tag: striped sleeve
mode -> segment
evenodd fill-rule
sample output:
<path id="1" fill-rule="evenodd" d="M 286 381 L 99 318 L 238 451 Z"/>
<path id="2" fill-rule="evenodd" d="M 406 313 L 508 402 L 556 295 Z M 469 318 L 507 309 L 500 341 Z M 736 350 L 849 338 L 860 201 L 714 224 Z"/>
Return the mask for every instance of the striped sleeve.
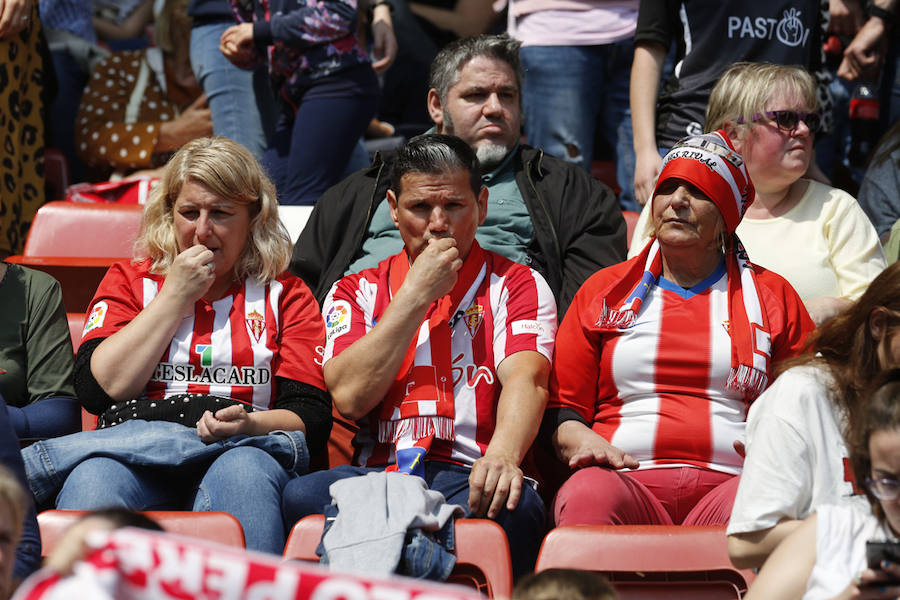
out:
<path id="1" fill-rule="evenodd" d="M 555 299 L 549 287 L 541 275 L 532 269 L 513 263 L 510 268 L 502 272 L 493 271 L 490 276 L 491 298 L 497 298 L 497 307 L 494 311 L 494 348 L 495 366 L 499 366 L 503 359 L 517 352 L 529 350 L 538 352 L 552 362 L 557 325 L 557 315 Z"/>

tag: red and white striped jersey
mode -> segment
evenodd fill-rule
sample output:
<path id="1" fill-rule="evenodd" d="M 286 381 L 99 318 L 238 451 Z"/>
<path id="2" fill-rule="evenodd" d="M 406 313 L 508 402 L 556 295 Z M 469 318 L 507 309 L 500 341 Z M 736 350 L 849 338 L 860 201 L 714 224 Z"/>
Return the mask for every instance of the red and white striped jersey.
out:
<path id="1" fill-rule="evenodd" d="M 313 361 L 317 358 L 316 348 L 324 343 L 324 329 L 315 299 L 304 283 L 298 277 L 285 273 L 267 285 L 260 285 L 251 279 L 233 285 L 222 299 L 209 303 L 202 299 L 196 302 L 193 313 L 182 320 L 168 348 L 163 354 L 141 397 L 148 400 L 161 399 L 184 393 L 209 394 L 250 402 L 256 407 L 269 409 L 276 395 L 275 376 L 297 380 L 324 390 L 325 386 L 320 366 Z M 149 260 L 134 264 L 122 260 L 112 266 L 98 287 L 84 330 L 83 341 L 108 337 L 125 326 L 155 298 L 165 280 L 164 276 L 148 273 Z"/>
<path id="2" fill-rule="evenodd" d="M 489 251 L 485 251 L 485 265 L 463 298 L 452 324 L 452 369 L 454 389 L 455 437 L 453 443 L 435 439 L 428 455 L 429 459 L 469 465 L 483 455 L 494 432 L 497 405 L 501 389 L 496 370 L 506 357 L 520 351 L 537 351 L 551 361 L 557 324 L 556 305 L 550 288 L 537 272 Z M 347 348 L 376 325 L 376 307 L 388 305 L 390 294 L 386 259 L 378 267 L 345 277 L 334 284 L 323 306 L 327 335 L 323 364 Z M 377 409 L 360 421 L 360 429 L 354 440 L 355 452 L 354 463 L 365 466 L 382 466 L 394 463 L 394 445 L 377 442 Z M 430 342 L 426 339 L 419 341 L 416 351 L 418 364 L 423 353 L 430 353 Z"/>
<path id="3" fill-rule="evenodd" d="M 588 314 L 592 299 L 620 275 L 617 267 L 598 272 L 581 287 L 560 328 L 551 380 L 550 408 L 573 408 L 609 443 L 635 457 L 643 468 L 679 466 L 695 466 L 728 473 L 740 473 L 742 460 L 733 447 L 733 441 L 743 439 L 747 406 L 742 394 L 725 387 L 732 363 L 732 348 L 729 325 L 727 275 L 723 266 L 706 280 L 688 291 L 661 278 L 648 294 L 633 327 L 615 332 L 599 332 L 594 328 L 598 315 Z M 773 362 L 799 353 L 812 325 L 798 296 L 781 277 L 757 267 L 757 284 L 771 330 Z"/>

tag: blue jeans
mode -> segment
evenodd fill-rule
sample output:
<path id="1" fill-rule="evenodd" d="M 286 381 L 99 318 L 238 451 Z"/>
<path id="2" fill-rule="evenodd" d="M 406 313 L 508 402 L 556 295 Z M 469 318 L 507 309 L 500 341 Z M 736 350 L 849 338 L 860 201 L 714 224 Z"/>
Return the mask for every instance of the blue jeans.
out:
<path id="1" fill-rule="evenodd" d="M 340 180 L 359 141 L 375 112 L 378 92 L 377 80 L 369 64 L 353 67 L 354 72 L 341 72 L 324 78 L 309 88 L 294 112 L 292 107 L 285 102 L 268 149 L 264 154 L 263 163 L 278 191 L 279 203 L 286 205 L 313 205 L 326 190 Z M 319 93 L 319 87 L 334 86 L 343 79 L 352 78 L 358 85 L 350 91 Z"/>
<path id="2" fill-rule="evenodd" d="M 22 452 L 30 485 L 39 503 L 49 502 L 56 496 L 56 508 L 87 510 L 113 506 L 139 510 L 163 509 L 217 511 L 229 512 L 242 522 L 248 549 L 281 554 L 284 546 L 285 531 L 280 512 L 282 490 L 286 483 L 308 468 L 308 453 L 302 432 L 276 432 L 263 436 L 235 436 L 227 440 L 206 444 L 199 439 L 194 429 L 173 423 L 132 420 L 107 429 L 84 432 L 33 444 Z"/>
<path id="3" fill-rule="evenodd" d="M 531 145 L 542 148 L 550 154 L 577 165 L 590 172 L 594 154 L 594 136 L 598 125 L 616 156 L 616 176 L 620 189 L 619 202 L 623 209 L 641 211 L 634 199 L 633 188 L 634 156 L 629 99 L 630 74 L 633 55 L 633 41 L 629 39 L 607 45 L 593 46 L 526 46 L 520 52 L 524 75 L 522 98 L 524 112 L 525 132 Z"/>
<path id="4" fill-rule="evenodd" d="M 533 571 L 545 527 L 545 507 L 538 493 L 527 485 L 523 485 L 521 497 L 515 510 L 509 511 L 504 508 L 495 520 L 503 527 L 509 542 L 514 578 L 519 577 Z M 285 486 L 282 507 L 284 522 L 288 528 L 301 518 L 314 514 L 322 514 L 325 507 L 331 503 L 330 485 L 338 480 L 361 475 L 382 469 L 344 465 L 325 471 L 316 472 L 293 479 Z M 447 503 L 462 506 L 467 516 L 471 516 L 468 506 L 469 487 L 468 478 L 471 471 L 468 467 L 428 460 L 425 464 L 425 480 L 431 490 L 441 491 Z"/>
<path id="5" fill-rule="evenodd" d="M 271 90 L 267 68 L 263 65 L 252 71 L 242 69 L 232 64 L 219 50 L 219 40 L 222 34 L 232 23 L 223 22 L 201 25 L 191 29 L 190 56 L 192 69 L 207 97 L 208 105 L 211 111 L 215 135 L 229 138 L 245 146 L 260 160 L 266 148 L 268 139 L 274 129 L 275 111 L 274 97 Z"/>

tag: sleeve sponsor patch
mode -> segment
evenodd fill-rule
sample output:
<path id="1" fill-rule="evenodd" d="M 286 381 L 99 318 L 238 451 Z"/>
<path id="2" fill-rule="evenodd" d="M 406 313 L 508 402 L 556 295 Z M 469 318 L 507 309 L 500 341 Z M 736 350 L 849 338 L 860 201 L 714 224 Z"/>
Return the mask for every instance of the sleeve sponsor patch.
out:
<path id="1" fill-rule="evenodd" d="M 349 302 L 340 300 L 333 303 L 325 314 L 324 317 L 326 328 L 326 336 L 329 341 L 346 333 L 350 330 L 351 314 L 351 308 Z"/>
<path id="2" fill-rule="evenodd" d="M 83 336 L 92 330 L 99 328 L 103 325 L 108 311 L 108 304 L 104 301 L 98 301 L 93 307 L 86 321 L 83 331 Z"/>
<path id="3" fill-rule="evenodd" d="M 540 321 L 534 320 L 519 320 L 511 323 L 511 331 L 513 335 L 525 335 L 529 334 L 538 335 L 546 335 L 546 328 Z"/>

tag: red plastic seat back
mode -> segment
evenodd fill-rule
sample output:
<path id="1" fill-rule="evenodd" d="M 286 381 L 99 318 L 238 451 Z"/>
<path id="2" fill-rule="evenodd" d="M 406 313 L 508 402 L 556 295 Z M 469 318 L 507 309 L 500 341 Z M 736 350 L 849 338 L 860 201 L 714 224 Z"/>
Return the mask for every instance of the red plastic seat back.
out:
<path id="1" fill-rule="evenodd" d="M 68 325 L 74 352 L 77 354 L 78 349 L 80 346 L 84 324 L 86 316 L 85 313 L 67 313 Z"/>
<path id="2" fill-rule="evenodd" d="M 447 582 L 460 584 L 475 588 L 489 597 L 509 597 L 512 592 L 512 573 L 509 549 L 505 533 L 501 527 L 493 521 L 481 519 L 456 519 L 455 524 L 455 535 L 457 563 Z M 324 525 L 324 515 L 311 515 L 300 520 L 291 531 L 284 552 L 284 559 L 317 562 L 319 559 L 315 552 L 321 538 Z"/>
<path id="3" fill-rule="evenodd" d="M 724 581 L 732 584 L 742 591 L 746 590 L 753 578 L 752 572 L 739 570 L 732 566 L 727 551 L 727 539 L 724 526 L 697 527 L 685 526 L 561 526 L 549 532 L 543 542 L 536 565 L 536 572 L 552 568 L 573 568 L 607 573 L 613 581 L 655 580 L 660 581 Z"/>
<path id="4" fill-rule="evenodd" d="M 80 257 L 120 259 L 132 257 L 132 247 L 139 231 L 143 207 L 139 205 L 115 204 L 95 204 L 64 202 L 49 202 L 38 210 L 28 234 L 24 251 L 25 257 Z"/>
<path id="5" fill-rule="evenodd" d="M 219 512 L 160 511 L 145 511 L 143 514 L 156 521 L 166 531 L 186 536 L 198 538 L 240 548 L 245 548 L 244 533 L 238 520 L 229 513 Z M 54 510 L 47 510 L 37 516 L 42 545 L 42 556 L 46 557 L 53 551 L 65 531 L 88 511 Z"/>

